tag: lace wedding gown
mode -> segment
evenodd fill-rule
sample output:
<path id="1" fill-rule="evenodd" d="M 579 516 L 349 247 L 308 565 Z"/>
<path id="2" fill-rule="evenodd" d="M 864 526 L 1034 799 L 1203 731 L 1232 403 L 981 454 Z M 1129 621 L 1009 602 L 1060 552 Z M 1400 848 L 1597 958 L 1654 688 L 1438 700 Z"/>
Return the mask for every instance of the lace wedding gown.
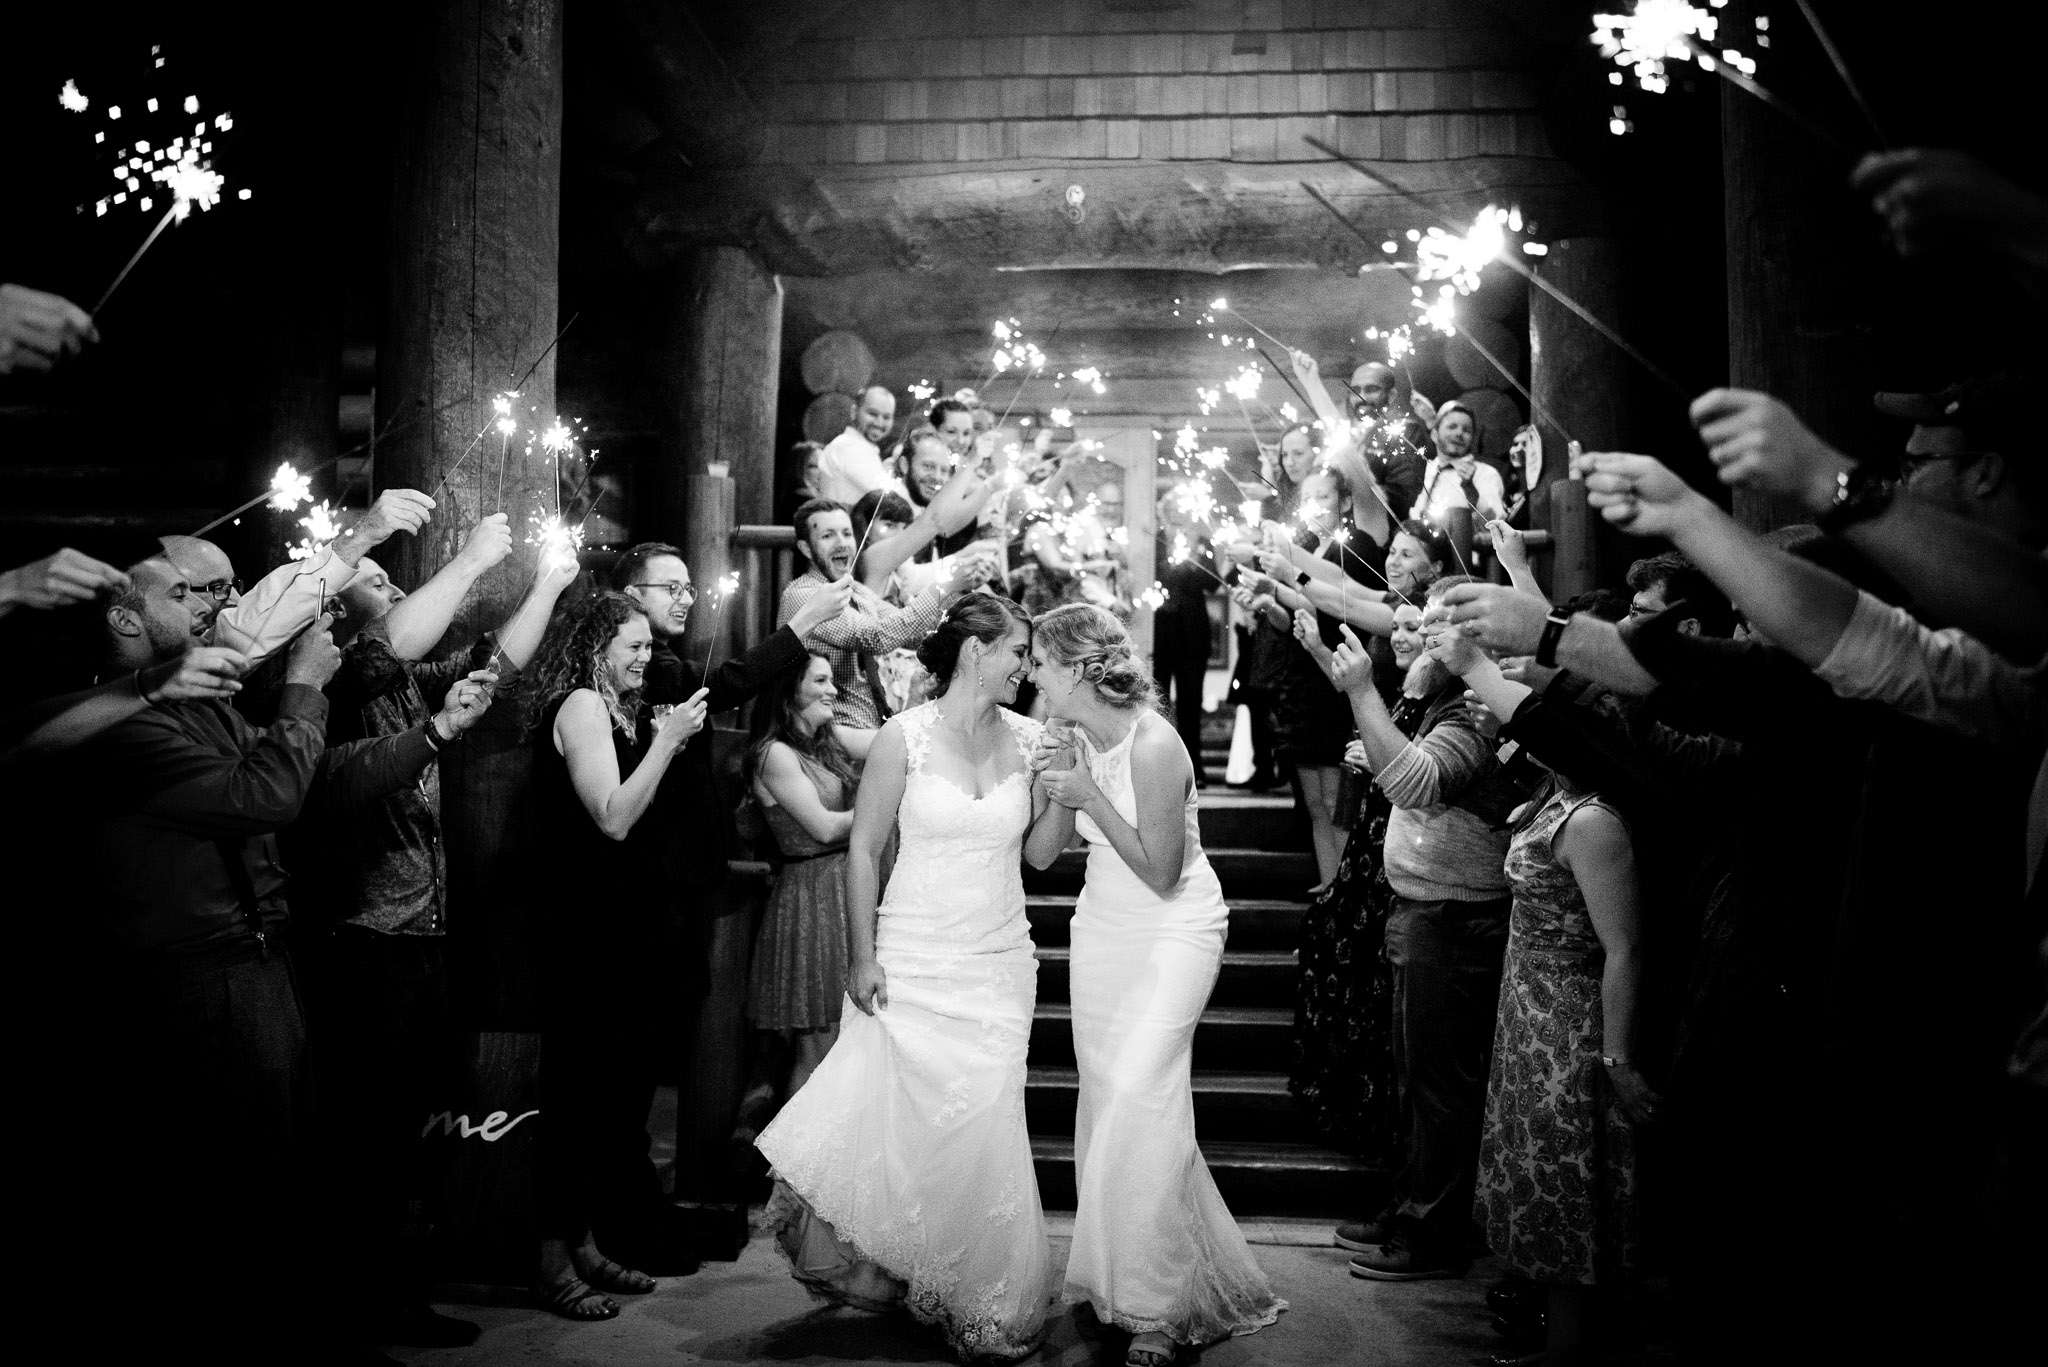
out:
<path id="1" fill-rule="evenodd" d="M 1134 1333 L 1160 1331 L 1181 1344 L 1199 1344 L 1269 1326 L 1286 1307 L 1255 1262 L 1196 1145 L 1191 1078 L 1193 1032 L 1219 972 L 1229 913 L 1199 839 L 1197 800 L 1191 791 L 1185 802 L 1186 842 L 1182 879 L 1163 897 L 1142 881 L 1084 812 L 1075 824 L 1090 846 L 1085 881 L 1071 925 L 1071 1005 L 1079 1084 L 1075 1153 L 1078 1200 L 1064 1299 L 1091 1303 L 1100 1319 Z M 1138 825 L 1129 756 L 1143 718 L 1120 743 L 1098 753 L 1083 732 L 1075 732 L 1088 771 L 1124 821 Z"/>
<path id="2" fill-rule="evenodd" d="M 1029 775 L 1021 770 L 978 799 L 926 768 L 938 706 L 929 702 L 900 715 L 908 767 L 899 813 L 899 852 L 878 914 L 876 944 L 889 1004 L 871 1016 L 846 1003 L 837 1041 L 815 1072 L 757 1140 L 778 1178 L 770 1213 L 798 1278 L 821 1296 L 875 1308 L 901 1301 L 917 1319 L 939 1326 L 962 1357 L 1020 1358 L 1036 1347 L 1055 1288 L 1024 1113 L 1026 1053 L 1036 994 L 1036 966 L 1025 913 L 1019 856 L 1031 809 Z M 1039 724 L 1003 711 L 1022 758 L 1035 740 Z"/>

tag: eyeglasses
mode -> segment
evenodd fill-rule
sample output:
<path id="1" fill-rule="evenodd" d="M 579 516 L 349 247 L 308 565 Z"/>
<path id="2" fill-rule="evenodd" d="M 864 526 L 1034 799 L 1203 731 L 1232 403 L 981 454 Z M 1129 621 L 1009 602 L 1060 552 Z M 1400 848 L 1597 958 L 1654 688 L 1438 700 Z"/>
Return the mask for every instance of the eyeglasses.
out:
<path id="1" fill-rule="evenodd" d="M 675 581 L 664 582 L 642 582 L 629 585 L 629 587 L 651 588 L 664 590 L 673 598 L 694 600 L 698 593 L 692 584 Z"/>
<path id="2" fill-rule="evenodd" d="M 222 601 L 231 594 L 240 594 L 244 588 L 243 581 L 238 578 L 228 578 L 213 581 L 203 585 L 194 586 L 194 591 Z"/>

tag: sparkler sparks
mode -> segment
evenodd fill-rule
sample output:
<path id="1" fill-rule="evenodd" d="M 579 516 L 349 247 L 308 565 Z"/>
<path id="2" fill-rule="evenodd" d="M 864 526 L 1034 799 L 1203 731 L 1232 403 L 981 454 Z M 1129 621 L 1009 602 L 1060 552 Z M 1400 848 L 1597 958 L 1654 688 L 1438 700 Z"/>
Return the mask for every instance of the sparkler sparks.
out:
<path id="1" fill-rule="evenodd" d="M 290 511 L 311 501 L 310 475 L 301 475 L 291 463 L 281 463 L 271 480 L 269 506 L 280 511 Z"/>
<path id="2" fill-rule="evenodd" d="M 584 529 L 581 523 L 569 524 L 558 516 L 546 516 L 536 513 L 531 516 L 531 528 L 526 539 L 527 544 L 537 547 L 543 562 L 553 564 L 576 561 L 584 540 Z"/>
<path id="3" fill-rule="evenodd" d="M 90 100 L 81 93 L 74 80 L 67 79 L 59 95 L 60 105 L 69 112 L 82 113 L 89 107 Z"/>
<path id="4" fill-rule="evenodd" d="M 325 500 L 309 509 L 307 515 L 299 520 L 299 526 L 308 534 L 287 551 L 289 558 L 295 561 L 315 558 L 340 536 L 340 528 L 335 516 L 336 510 Z"/>
<path id="5" fill-rule="evenodd" d="M 1637 86 L 1650 93 L 1665 93 L 1670 83 L 1666 63 L 1696 60 L 1706 71 L 1714 70 L 1714 58 L 1703 46 L 1714 42 L 1720 20 L 1707 9 L 1678 0 L 1639 0 L 1629 14 L 1595 13 L 1592 39 L 1603 55 L 1634 76 Z M 1755 62 L 1732 49 L 1725 49 L 1722 59 L 1745 74 L 1753 74 Z M 1714 0 L 1714 8 L 1719 8 L 1726 0 Z"/>

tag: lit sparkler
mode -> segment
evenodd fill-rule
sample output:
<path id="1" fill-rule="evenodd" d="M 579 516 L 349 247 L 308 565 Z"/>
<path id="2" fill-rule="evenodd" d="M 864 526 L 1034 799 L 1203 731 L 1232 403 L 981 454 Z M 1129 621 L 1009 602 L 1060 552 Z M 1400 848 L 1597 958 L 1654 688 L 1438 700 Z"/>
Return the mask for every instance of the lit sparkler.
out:
<path id="1" fill-rule="evenodd" d="M 1595 13 L 1592 39 L 1603 55 L 1634 76 L 1637 86 L 1650 93 L 1665 93 L 1670 83 L 1666 63 L 1699 60 L 1704 70 L 1713 70 L 1713 61 L 1702 45 L 1714 42 L 1720 20 L 1707 9 L 1678 0 L 1639 0 L 1629 14 Z M 1754 72 L 1755 62 L 1730 49 L 1725 58 L 1735 65 L 1747 64 L 1746 75 Z M 1619 83 L 1619 71 L 1609 78 Z M 1716 0 L 1716 9 L 1726 0 Z"/>
<path id="2" fill-rule="evenodd" d="M 173 197 L 172 205 L 102 294 L 92 311 L 95 316 L 102 311 L 120 285 L 166 228 L 174 222 L 184 222 L 195 203 L 204 211 L 218 203 L 224 184 L 223 178 L 197 161 L 195 155 L 189 153 L 174 166 L 152 174 L 169 188 Z M 150 201 L 143 200 L 145 209 Z"/>
<path id="3" fill-rule="evenodd" d="M 310 475 L 301 475 L 289 461 L 280 465 L 272 477 L 270 487 L 269 506 L 279 511 L 292 511 L 301 505 L 311 502 Z"/>
<path id="4" fill-rule="evenodd" d="M 322 501 L 309 509 L 305 517 L 300 519 L 299 525 L 307 535 L 287 551 L 289 558 L 296 561 L 315 558 L 340 536 L 340 528 L 335 516 L 336 511 L 329 503 Z"/>
<path id="5" fill-rule="evenodd" d="M 89 107 L 89 99 L 81 93 L 74 80 L 67 79 L 60 93 L 60 105 L 69 112 L 82 113 Z"/>

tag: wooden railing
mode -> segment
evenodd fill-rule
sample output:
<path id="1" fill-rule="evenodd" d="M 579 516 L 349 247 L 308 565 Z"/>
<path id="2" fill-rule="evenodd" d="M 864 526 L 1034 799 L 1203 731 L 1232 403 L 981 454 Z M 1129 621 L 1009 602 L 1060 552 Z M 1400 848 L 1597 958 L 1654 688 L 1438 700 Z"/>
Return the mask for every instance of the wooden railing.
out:
<path id="1" fill-rule="evenodd" d="M 729 606 L 741 643 L 758 642 L 774 631 L 782 591 L 800 571 L 796 563 L 794 530 L 787 525 L 742 524 L 733 529 L 730 540 L 733 566 L 741 575 L 737 601 Z"/>

